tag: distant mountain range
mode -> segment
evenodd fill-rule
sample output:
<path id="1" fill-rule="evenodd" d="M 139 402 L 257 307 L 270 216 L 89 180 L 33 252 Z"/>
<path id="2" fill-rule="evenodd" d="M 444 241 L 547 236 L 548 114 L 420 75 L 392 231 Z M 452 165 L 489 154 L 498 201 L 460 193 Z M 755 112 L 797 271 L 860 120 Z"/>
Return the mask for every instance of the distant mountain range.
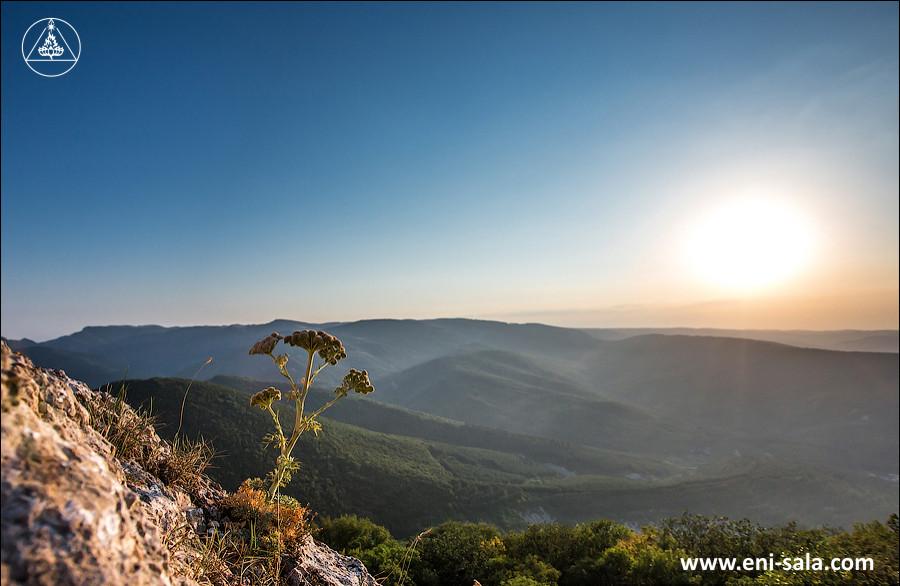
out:
<path id="1" fill-rule="evenodd" d="M 230 487 L 249 474 L 263 474 L 268 456 L 259 445 L 267 421 L 247 405 L 247 395 L 274 380 L 272 362 L 247 354 L 250 344 L 269 333 L 321 327 L 342 338 L 349 358 L 321 380 L 313 399 L 321 402 L 346 367 L 367 368 L 378 391 L 367 398 L 348 400 L 333 411 L 323 437 L 303 443 L 300 456 L 308 476 L 291 490 L 325 513 L 347 510 L 371 517 L 403 533 L 446 518 L 486 519 L 506 526 L 542 518 L 572 521 L 602 516 L 638 523 L 686 510 L 751 517 L 775 523 L 794 518 L 807 522 L 843 524 L 853 520 L 882 517 L 898 508 L 898 332 L 729 332 L 727 337 L 701 330 L 589 330 L 459 319 L 378 320 L 320 325 L 284 320 L 258 325 L 178 327 L 142 326 L 93 327 L 43 343 L 15 339 L 9 343 L 42 366 L 61 369 L 96 386 L 128 377 L 130 402 L 151 404 L 170 430 L 188 380 L 212 356 L 190 393 L 186 430 L 209 438 L 227 455 L 216 475 Z M 408 488 L 410 506 L 401 511 L 374 493 Z M 328 480 L 334 467 L 358 479 L 354 488 L 331 486 Z M 429 509 L 417 496 L 445 505 Z"/>
<path id="2" fill-rule="evenodd" d="M 900 337 L 897 330 L 838 330 L 822 331 L 800 330 L 746 330 L 703 328 L 626 328 L 622 329 L 592 328 L 584 330 L 600 339 L 616 340 L 648 334 L 689 335 L 738 338 L 776 342 L 795 346 L 843 351 L 877 352 L 900 353 Z"/>

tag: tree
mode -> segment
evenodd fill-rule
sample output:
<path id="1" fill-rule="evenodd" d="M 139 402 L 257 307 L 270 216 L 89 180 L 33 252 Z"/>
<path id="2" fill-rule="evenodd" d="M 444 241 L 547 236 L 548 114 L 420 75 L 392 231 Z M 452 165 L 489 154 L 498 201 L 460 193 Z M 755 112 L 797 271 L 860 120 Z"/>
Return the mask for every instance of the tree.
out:
<path id="1" fill-rule="evenodd" d="M 485 524 L 447 522 L 435 528 L 422 539 L 419 547 L 420 555 L 420 563 L 414 572 L 415 583 L 422 586 L 459 585 L 471 585 L 476 580 L 488 584 L 494 584 L 496 572 L 506 564 L 503 558 L 505 548 L 499 532 L 492 526 Z"/>

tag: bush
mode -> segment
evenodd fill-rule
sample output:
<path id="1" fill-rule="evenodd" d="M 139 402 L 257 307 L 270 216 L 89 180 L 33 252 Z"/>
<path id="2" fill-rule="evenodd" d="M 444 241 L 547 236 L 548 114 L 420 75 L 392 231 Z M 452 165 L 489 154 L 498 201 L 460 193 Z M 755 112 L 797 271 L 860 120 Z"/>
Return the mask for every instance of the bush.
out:
<path id="1" fill-rule="evenodd" d="M 447 522 L 435 528 L 422 539 L 420 547 L 420 560 L 418 565 L 412 572 L 416 584 L 420 586 L 435 586 L 459 584 L 471 585 L 476 579 L 486 584 L 498 583 L 492 578 L 506 565 L 503 556 L 505 549 L 500 533 L 492 526 L 485 524 Z"/>
<path id="2" fill-rule="evenodd" d="M 556 586 L 561 574 L 559 570 L 534 555 L 530 555 L 520 560 L 505 558 L 510 569 L 499 574 L 501 586 Z"/>
<path id="3" fill-rule="evenodd" d="M 356 557 L 364 563 L 369 571 L 381 584 L 390 585 L 411 584 L 408 578 L 409 568 L 420 563 L 417 538 L 406 545 L 393 538 L 387 529 L 367 519 L 351 515 L 334 518 L 326 518 L 321 521 L 317 538 L 341 553 Z"/>
<path id="4" fill-rule="evenodd" d="M 525 531 L 508 533 L 504 540 L 510 558 L 521 560 L 533 556 L 547 563 L 558 571 L 557 581 L 562 586 L 574 586 L 595 584 L 597 579 L 596 562 L 603 553 L 622 539 L 631 535 L 631 531 L 623 525 L 612 521 L 602 520 L 578 525 L 573 527 L 559 524 L 542 524 L 529 526 Z"/>
<path id="5" fill-rule="evenodd" d="M 320 523 L 319 538 L 333 548 L 344 553 L 352 551 L 362 551 L 374 548 L 393 539 L 390 532 L 385 528 L 367 519 L 352 515 L 348 515 L 335 518 L 325 518 Z"/>
<path id="6" fill-rule="evenodd" d="M 665 550 L 655 544 L 653 534 L 647 532 L 633 535 L 622 540 L 603 554 L 596 567 L 600 580 L 595 583 L 618 584 L 630 584 L 636 586 L 664 584 L 675 586 L 700 583 L 696 577 L 684 571 L 681 566 L 680 558 L 687 555 L 683 550 L 673 549 Z"/>
<path id="7" fill-rule="evenodd" d="M 244 524 L 244 531 L 251 549 L 270 552 L 295 545 L 310 532 L 310 511 L 290 496 L 279 495 L 274 502 L 269 500 L 260 479 L 250 479 L 241 484 L 236 492 L 226 497 L 223 504 L 232 520 Z"/>

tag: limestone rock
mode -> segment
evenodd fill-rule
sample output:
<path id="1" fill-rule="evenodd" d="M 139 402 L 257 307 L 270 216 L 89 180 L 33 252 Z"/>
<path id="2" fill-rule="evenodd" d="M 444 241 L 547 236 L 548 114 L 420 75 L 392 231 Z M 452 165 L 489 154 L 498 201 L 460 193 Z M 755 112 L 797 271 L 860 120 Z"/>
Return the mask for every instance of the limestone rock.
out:
<path id="1" fill-rule="evenodd" d="M 286 585 L 294 586 L 377 586 L 377 583 L 358 559 L 340 554 L 314 541 L 311 537 L 307 537 L 305 541 L 300 548 L 300 552 L 292 560 L 293 566 L 288 572 L 285 578 Z"/>
<path id="2" fill-rule="evenodd" d="M 159 530 L 140 505 L 137 496 L 125 486 L 123 472 L 112 456 L 110 447 L 101 436 L 88 426 L 88 413 L 76 399 L 75 392 L 91 392 L 87 387 L 59 373 L 37 369 L 25 358 L 10 351 L 4 343 L 2 350 L 2 571 L 4 583 L 60 585 L 73 584 L 171 584 L 184 581 L 174 581 Z"/>
<path id="3" fill-rule="evenodd" d="M 198 545 L 205 536 L 230 523 L 218 506 L 227 493 L 206 477 L 192 484 L 189 492 L 161 481 L 160 470 L 147 470 L 134 460 L 121 460 L 109 442 L 91 426 L 91 414 L 99 403 L 112 398 L 66 376 L 64 372 L 40 369 L 2 342 L 2 493 L 2 540 L 0 574 L 1 583 L 56 586 L 107 585 L 192 585 L 203 557 Z M 282 557 L 282 583 L 310 585 L 376 585 L 360 561 L 339 554 L 309 538 Z M 150 428 L 140 432 L 139 441 L 164 461 L 172 449 Z M 225 568 L 213 578 L 200 579 L 204 583 L 227 584 L 250 584 L 236 578 Z"/>

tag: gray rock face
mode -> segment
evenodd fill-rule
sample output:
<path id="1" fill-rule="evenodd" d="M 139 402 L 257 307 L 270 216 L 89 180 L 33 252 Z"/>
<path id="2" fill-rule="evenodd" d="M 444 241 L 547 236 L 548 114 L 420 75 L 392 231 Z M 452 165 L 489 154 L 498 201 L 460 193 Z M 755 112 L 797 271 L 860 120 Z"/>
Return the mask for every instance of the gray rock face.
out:
<path id="1" fill-rule="evenodd" d="M 291 586 L 377 586 L 377 583 L 358 559 L 340 554 L 314 541 L 311 537 L 307 537 L 299 552 L 291 561 L 295 564 L 289 571 L 284 579 L 285 583 Z"/>
<path id="2" fill-rule="evenodd" d="M 185 583 L 174 579 L 167 552 L 162 543 L 160 531 L 140 503 L 140 498 L 125 485 L 123 469 L 113 457 L 109 444 L 88 425 L 89 414 L 76 398 L 76 393 L 91 393 L 90 389 L 64 375 L 35 368 L 27 359 L 10 351 L 4 343 L 2 350 L 2 577 L 4 583 L 60 585 L 101 584 L 162 584 Z"/>
<path id="3" fill-rule="evenodd" d="M 133 461 L 120 461 L 105 438 L 91 427 L 88 406 L 101 397 L 83 383 L 71 379 L 62 372 L 40 369 L 2 343 L 2 493 L 2 558 L 0 562 L 0 583 L 56 586 L 79 585 L 192 585 L 200 552 L 185 543 L 199 543 L 196 537 L 227 523 L 217 505 L 227 493 L 207 479 L 189 493 L 165 483 Z M 283 557 L 283 581 L 290 584 L 371 585 L 376 584 L 360 561 L 336 553 L 309 537 L 301 546 Z M 151 431 L 140 441 L 152 443 L 161 453 L 171 448 Z M 214 583 L 238 584 L 242 583 L 227 573 Z"/>

